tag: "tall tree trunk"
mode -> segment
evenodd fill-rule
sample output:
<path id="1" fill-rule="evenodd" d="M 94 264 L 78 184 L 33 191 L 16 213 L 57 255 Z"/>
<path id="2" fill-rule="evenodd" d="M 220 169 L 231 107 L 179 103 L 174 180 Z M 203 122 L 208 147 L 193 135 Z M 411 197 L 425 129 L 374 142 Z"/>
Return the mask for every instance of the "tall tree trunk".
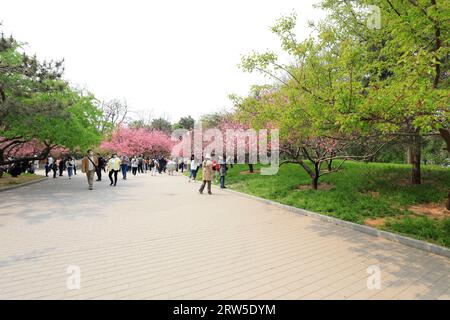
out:
<path id="1" fill-rule="evenodd" d="M 249 170 L 250 173 L 254 173 L 254 168 L 253 164 L 248 164 Z"/>
<path id="2" fill-rule="evenodd" d="M 319 189 L 318 188 L 318 182 L 320 175 L 320 164 L 318 163 L 314 163 L 314 168 L 315 172 L 312 176 L 312 188 L 315 190 Z"/>
<path id="3" fill-rule="evenodd" d="M 318 177 L 313 177 L 312 180 L 312 185 L 311 185 L 314 190 L 318 190 Z"/>
<path id="4" fill-rule="evenodd" d="M 412 155 L 413 148 L 410 146 L 408 146 L 406 152 L 406 164 L 411 164 L 413 163 L 412 158 L 413 160 L 413 153 Z"/>
<path id="5" fill-rule="evenodd" d="M 412 173 L 411 180 L 412 184 L 421 184 L 421 154 L 422 138 L 419 134 L 415 134 L 412 138 L 411 155 L 412 153 Z"/>

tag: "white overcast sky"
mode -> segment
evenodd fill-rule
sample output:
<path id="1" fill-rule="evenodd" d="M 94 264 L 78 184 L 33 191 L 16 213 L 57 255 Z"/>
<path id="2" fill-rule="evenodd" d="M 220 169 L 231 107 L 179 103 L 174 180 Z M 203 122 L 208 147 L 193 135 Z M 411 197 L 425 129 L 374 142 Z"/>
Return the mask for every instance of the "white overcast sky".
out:
<path id="1" fill-rule="evenodd" d="M 279 42 L 269 29 L 276 19 L 295 10 L 298 15 L 297 36 L 302 39 L 311 33 L 307 26 L 307 21 L 325 17 L 322 12 L 312 7 L 318 0 L 229 0 L 225 1 L 207 0 L 138 1 L 86 0 L 69 1 L 53 0 L 0 0 L 0 19 L 6 34 L 13 34 L 17 39 L 28 43 L 26 50 L 46 59 L 65 59 L 66 78 L 74 84 L 89 89 L 100 99 L 106 100 L 114 98 L 125 99 L 133 110 L 153 110 L 154 117 L 163 115 L 175 122 L 181 116 L 191 115 L 196 118 L 205 113 L 231 106 L 227 96 L 231 93 L 246 94 L 252 84 L 268 82 L 261 76 L 245 74 L 238 67 L 241 55 L 252 51 L 279 50 Z"/>

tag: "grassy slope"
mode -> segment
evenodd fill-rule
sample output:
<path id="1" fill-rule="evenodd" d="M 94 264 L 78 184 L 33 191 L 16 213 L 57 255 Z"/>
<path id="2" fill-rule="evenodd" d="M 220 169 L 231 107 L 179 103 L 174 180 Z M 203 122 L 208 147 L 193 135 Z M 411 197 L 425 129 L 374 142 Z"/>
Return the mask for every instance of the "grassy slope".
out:
<path id="1" fill-rule="evenodd" d="M 31 174 L 25 173 L 15 178 L 12 177 L 8 174 L 4 174 L 2 178 L 0 178 L 0 190 L 8 188 L 12 186 L 18 185 L 24 183 L 40 179 L 42 179 L 42 176 Z"/>
<path id="2" fill-rule="evenodd" d="M 332 189 L 326 190 L 303 190 L 298 189 L 298 185 L 309 185 L 310 179 L 299 165 L 291 164 L 281 167 L 278 174 L 274 176 L 268 176 L 239 174 L 241 170 L 248 170 L 247 166 L 239 165 L 228 171 L 227 180 L 227 186 L 233 189 L 279 202 L 361 224 L 367 219 L 385 217 L 386 221 L 379 228 L 404 234 L 420 239 L 450 247 L 450 218 L 435 219 L 424 216 L 417 216 L 405 208 L 415 204 L 426 203 L 443 203 L 450 188 L 450 169 L 430 166 L 424 166 L 422 174 L 425 182 L 421 185 L 409 185 L 410 166 L 405 165 L 370 163 L 348 163 L 343 167 L 343 171 L 322 177 L 320 182 L 326 182 L 332 185 Z"/>

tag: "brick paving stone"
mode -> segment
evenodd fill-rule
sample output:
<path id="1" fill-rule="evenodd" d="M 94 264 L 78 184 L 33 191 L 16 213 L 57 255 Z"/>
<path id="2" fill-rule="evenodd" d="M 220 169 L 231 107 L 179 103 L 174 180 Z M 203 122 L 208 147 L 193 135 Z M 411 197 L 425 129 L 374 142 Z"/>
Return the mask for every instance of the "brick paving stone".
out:
<path id="1" fill-rule="evenodd" d="M 197 194 L 198 184 L 188 183 L 185 177 L 178 175 L 173 176 L 141 174 L 126 181 L 120 180 L 116 188 L 111 188 L 107 181 L 95 183 L 93 192 L 88 190 L 85 177 L 79 174 L 70 181 L 66 178 L 49 179 L 40 183 L 0 193 L 0 299 L 450 299 L 450 259 L 425 252 L 393 242 L 290 212 L 283 209 L 216 188 L 212 196 Z M 366 286 L 369 266 L 380 266 L 382 285 L 381 290 L 369 290 Z M 81 289 L 67 289 L 68 266 L 80 267 Z"/>

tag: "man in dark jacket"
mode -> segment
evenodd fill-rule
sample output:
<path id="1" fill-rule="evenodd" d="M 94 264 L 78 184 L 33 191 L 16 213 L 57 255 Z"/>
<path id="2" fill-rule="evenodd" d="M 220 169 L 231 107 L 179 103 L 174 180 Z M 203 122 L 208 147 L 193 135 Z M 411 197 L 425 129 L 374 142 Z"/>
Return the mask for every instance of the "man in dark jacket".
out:
<path id="1" fill-rule="evenodd" d="M 158 172 L 161 174 L 164 170 L 165 172 L 165 168 L 166 162 L 163 156 L 160 156 L 158 160 Z"/>
<path id="2" fill-rule="evenodd" d="M 98 165 L 96 169 L 97 179 L 96 181 L 101 181 L 102 177 L 102 170 L 106 172 L 105 165 L 106 167 L 106 161 L 102 156 L 98 155 Z"/>
<path id="3" fill-rule="evenodd" d="M 59 163 L 59 176 L 63 176 L 63 173 L 66 169 L 66 162 L 65 158 L 62 158 Z"/>
<path id="4" fill-rule="evenodd" d="M 138 173 L 144 173 L 144 159 L 142 153 L 138 158 Z"/>

